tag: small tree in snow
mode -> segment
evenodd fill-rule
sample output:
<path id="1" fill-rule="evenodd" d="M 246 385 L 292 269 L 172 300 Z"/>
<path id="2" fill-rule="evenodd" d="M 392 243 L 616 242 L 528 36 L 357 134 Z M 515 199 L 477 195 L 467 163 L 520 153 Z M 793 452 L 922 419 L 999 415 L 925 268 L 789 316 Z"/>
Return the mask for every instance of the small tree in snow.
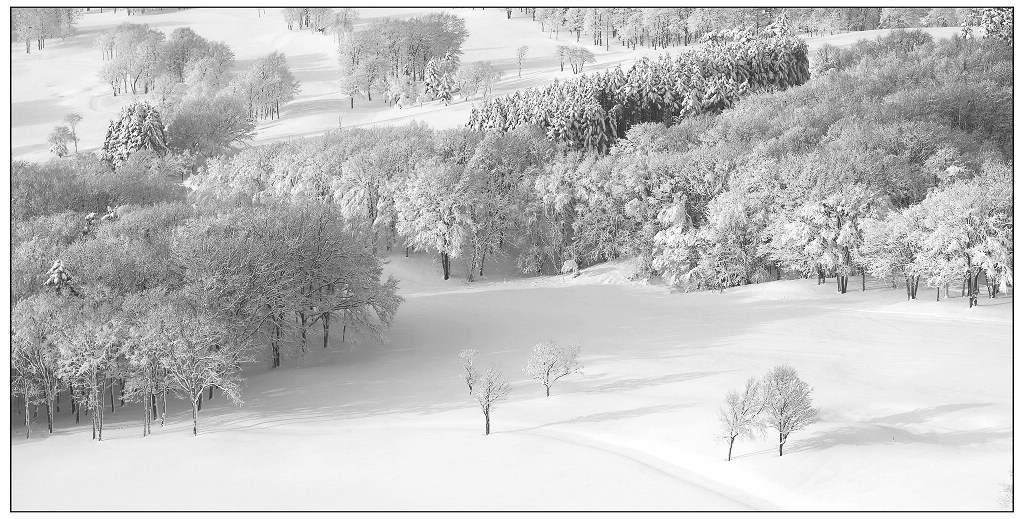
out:
<path id="1" fill-rule="evenodd" d="M 758 418 L 765 405 L 765 401 L 760 382 L 753 377 L 748 379 L 742 394 L 733 389 L 726 396 L 725 407 L 720 410 L 720 420 L 722 427 L 722 439 L 728 442 L 729 448 L 727 461 L 731 461 L 731 455 L 733 448 L 734 442 L 737 437 L 752 438 L 755 433 L 763 433 L 766 424 Z"/>
<path id="2" fill-rule="evenodd" d="M 578 264 L 575 260 L 570 258 L 564 261 L 561 268 L 561 274 L 566 274 L 571 273 L 575 279 L 579 274 L 579 268 Z"/>
<path id="3" fill-rule="evenodd" d="M 79 140 L 76 129 L 77 125 L 82 121 L 83 117 L 76 113 L 69 113 L 62 119 L 66 126 L 70 131 L 70 139 L 74 144 L 76 154 L 78 151 L 78 144 Z"/>
<path id="4" fill-rule="evenodd" d="M 473 394 L 479 405 L 484 415 L 485 421 L 485 435 L 489 435 L 490 431 L 490 416 L 496 402 L 505 399 L 511 390 L 511 387 L 507 379 L 496 368 L 490 367 L 475 385 L 475 390 Z"/>
<path id="5" fill-rule="evenodd" d="M 523 46 L 516 48 L 516 54 L 515 59 L 517 66 L 518 73 L 518 77 L 521 77 L 521 73 L 523 64 L 525 60 L 528 50 L 528 46 Z"/>
<path id="6" fill-rule="evenodd" d="M 550 396 L 550 387 L 558 379 L 569 374 L 582 372 L 583 365 L 577 359 L 582 346 L 578 344 L 562 346 L 550 341 L 546 341 L 535 346 L 526 366 L 522 370 L 534 379 L 541 381 L 546 391 L 546 396 Z"/>
<path id="7" fill-rule="evenodd" d="M 794 368 L 787 365 L 779 365 L 766 374 L 762 382 L 765 399 L 766 420 L 773 428 L 779 432 L 779 453 L 782 457 L 782 449 L 790 433 L 801 430 L 818 420 L 818 409 L 811 406 L 811 396 L 812 388 L 798 376 Z"/>
<path id="8" fill-rule="evenodd" d="M 466 349 L 459 353 L 459 362 L 463 369 L 462 373 L 460 375 L 466 383 L 470 395 L 472 395 L 474 386 L 481 376 L 479 374 L 473 365 L 475 358 L 479 355 L 479 351 L 474 349 Z"/>
<path id="9" fill-rule="evenodd" d="M 51 143 L 50 152 L 58 157 L 65 157 L 68 153 L 66 142 L 73 141 L 71 131 L 67 126 L 58 126 L 48 135 L 48 142 Z"/>

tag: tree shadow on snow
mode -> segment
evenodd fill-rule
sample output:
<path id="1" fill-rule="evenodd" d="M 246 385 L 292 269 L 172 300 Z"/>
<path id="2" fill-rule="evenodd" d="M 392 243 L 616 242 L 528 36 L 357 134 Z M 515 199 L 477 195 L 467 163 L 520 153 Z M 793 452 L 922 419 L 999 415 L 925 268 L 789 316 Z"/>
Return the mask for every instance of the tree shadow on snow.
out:
<path id="1" fill-rule="evenodd" d="M 604 384 L 591 389 L 585 390 L 586 393 L 599 393 L 628 391 L 682 382 L 728 372 L 726 371 L 699 371 L 701 372 L 679 373 L 666 375 L 658 377 L 626 379 Z"/>
<path id="2" fill-rule="evenodd" d="M 559 425 L 586 423 L 595 423 L 628 419 L 649 415 L 663 413 L 677 410 L 683 408 L 692 407 L 692 404 L 665 404 L 661 405 L 607 412 L 596 413 L 563 420 L 515 430 L 502 431 L 501 433 L 513 433 L 534 430 Z"/>

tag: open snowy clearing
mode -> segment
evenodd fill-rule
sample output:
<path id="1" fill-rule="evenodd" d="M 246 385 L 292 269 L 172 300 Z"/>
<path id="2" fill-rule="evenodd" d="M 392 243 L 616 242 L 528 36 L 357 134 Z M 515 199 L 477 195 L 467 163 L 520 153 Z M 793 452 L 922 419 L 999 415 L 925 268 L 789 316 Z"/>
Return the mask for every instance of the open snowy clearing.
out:
<path id="1" fill-rule="evenodd" d="M 905 302 L 903 292 L 868 279 L 868 291 L 837 294 L 833 285 L 807 280 L 781 281 L 714 292 L 676 293 L 665 287 L 627 283 L 628 263 L 599 264 L 573 278 L 560 276 L 514 279 L 497 274 L 471 285 L 458 278 L 445 283 L 428 256 L 393 257 L 386 269 L 400 279 L 405 297 L 387 346 L 343 344 L 335 333 L 329 350 L 287 359 L 278 371 L 254 366 L 238 409 L 219 397 L 203 404 L 199 438 L 192 437 L 188 409 L 176 400 L 167 426 L 141 439 L 141 410 L 130 404 L 110 415 L 103 442 L 91 442 L 88 421 L 76 427 L 63 406 L 52 436 L 36 423 L 31 441 L 12 416 L 12 510 L 51 509 L 355 509 L 513 509 L 778 509 L 907 510 L 994 509 L 1012 468 L 1012 296 L 984 300 L 971 311 L 961 297 L 935 302 L 923 288 L 921 301 Z M 727 390 L 781 362 L 789 362 L 811 386 L 823 421 L 792 435 L 781 458 L 770 432 L 764 440 L 737 441 L 733 462 L 725 462 L 725 445 L 716 442 L 717 411 Z M 493 414 L 491 436 L 483 436 L 483 417 L 458 377 L 457 353 L 464 348 L 480 349 L 479 366 L 497 365 L 513 382 L 513 393 Z M 584 373 L 559 380 L 545 399 L 542 386 L 520 372 L 532 345 L 545 339 L 583 342 Z M 91 474 L 118 474 L 109 489 L 81 483 L 85 466 Z"/>
<path id="2" fill-rule="evenodd" d="M 226 42 L 236 54 L 235 72 L 248 67 L 257 58 L 273 51 L 283 52 L 302 89 L 296 99 L 282 108 L 281 119 L 259 122 L 254 144 L 318 135 L 335 128 L 422 121 L 438 129 L 465 125 L 474 101 L 459 97 L 449 106 L 437 101 L 403 109 L 388 106 L 376 96 L 372 102 L 358 97 L 352 110 L 348 96 L 340 93 L 340 77 L 335 38 L 306 30 L 288 31 L 279 9 L 231 8 L 169 10 L 128 17 L 124 11 L 98 13 L 95 9 L 82 17 L 77 34 L 63 42 L 58 39 L 49 41 L 45 50 L 25 54 L 23 42 L 11 42 L 12 103 L 12 155 L 15 159 L 40 161 L 49 158 L 46 136 L 66 113 L 76 112 L 85 117 L 78 128 L 81 151 L 96 151 L 101 147 L 109 122 L 118 111 L 138 96 L 127 95 L 111 96 L 110 87 L 97 76 L 103 63 L 94 42 L 100 33 L 124 22 L 148 24 L 169 34 L 177 27 L 187 26 L 206 39 Z M 557 41 L 517 9 L 509 21 L 503 9 L 362 8 L 357 29 L 374 18 L 419 16 L 431 11 L 450 11 L 465 19 L 469 36 L 463 46 L 462 64 L 488 60 L 506 73 L 494 86 L 493 96 L 573 77 L 570 69 L 560 73 L 554 51 L 557 44 L 575 44 L 576 36 L 562 30 Z M 662 54 L 644 47 L 628 50 L 613 42 L 609 51 L 587 44 L 598 62 L 586 67 L 585 72 L 630 65 L 640 56 Z M 889 31 L 877 30 L 833 35 L 806 39 L 812 52 L 822 44 L 849 45 L 863 38 L 874 38 Z M 515 49 L 523 45 L 530 47 L 520 78 L 514 62 Z M 958 28 L 925 28 L 936 37 L 950 37 Z M 674 47 L 670 52 L 680 52 L 686 47 Z"/>

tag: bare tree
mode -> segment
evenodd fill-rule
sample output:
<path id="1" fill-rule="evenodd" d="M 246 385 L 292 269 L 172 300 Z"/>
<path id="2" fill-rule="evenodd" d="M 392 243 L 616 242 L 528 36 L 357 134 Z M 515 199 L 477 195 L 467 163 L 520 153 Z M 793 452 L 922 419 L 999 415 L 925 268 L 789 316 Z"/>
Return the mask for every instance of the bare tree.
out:
<path id="1" fill-rule="evenodd" d="M 779 432 L 779 455 L 782 456 L 782 449 L 790 433 L 801 430 L 818 420 L 818 409 L 811 406 L 811 396 L 812 388 L 798 376 L 794 368 L 787 365 L 778 365 L 765 375 L 762 383 L 765 396 L 765 405 L 766 419 L 774 429 Z"/>
<path id="2" fill-rule="evenodd" d="M 485 421 L 485 435 L 489 435 L 490 431 L 490 417 L 495 405 L 497 401 L 504 400 L 511 391 L 511 387 L 507 379 L 495 367 L 491 367 L 485 373 L 475 386 L 476 388 L 473 394 L 479 405 L 484 415 Z"/>
<path id="3" fill-rule="evenodd" d="M 518 77 L 521 77 L 522 66 L 528 51 L 528 46 L 524 46 L 516 48 L 516 57 L 515 57 L 518 70 Z"/>
<path id="4" fill-rule="evenodd" d="M 752 376 L 747 382 L 742 394 L 733 389 L 728 392 L 724 408 L 720 410 L 720 420 L 722 427 L 722 439 L 728 442 L 729 447 L 727 461 L 731 461 L 731 455 L 733 448 L 734 442 L 737 437 L 752 438 L 755 433 L 763 433 L 765 425 L 759 416 L 765 404 L 760 382 Z"/>
<path id="5" fill-rule="evenodd" d="M 473 365 L 475 358 L 479 355 L 479 351 L 474 349 L 467 349 L 460 352 L 459 357 L 459 362 L 463 369 L 461 376 L 468 387 L 469 393 L 472 396 L 474 386 L 481 377 Z"/>
<path id="6" fill-rule="evenodd" d="M 577 359 L 581 347 L 580 343 L 567 346 L 562 346 L 550 341 L 546 341 L 535 346 L 526 366 L 522 370 L 536 380 L 540 380 L 545 387 L 546 396 L 550 396 L 550 387 L 558 379 L 573 373 L 581 373 L 583 366 Z"/>

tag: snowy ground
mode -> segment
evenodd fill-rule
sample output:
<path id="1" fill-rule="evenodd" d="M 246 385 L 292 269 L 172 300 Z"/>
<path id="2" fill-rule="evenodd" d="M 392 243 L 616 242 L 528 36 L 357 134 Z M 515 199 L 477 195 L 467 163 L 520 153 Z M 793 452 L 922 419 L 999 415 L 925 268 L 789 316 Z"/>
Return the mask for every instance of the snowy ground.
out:
<path id="1" fill-rule="evenodd" d="M 904 302 L 903 292 L 868 279 L 868 290 L 836 295 L 834 285 L 807 280 L 782 281 L 715 292 L 675 293 L 665 287 L 627 283 L 628 263 L 597 265 L 575 279 L 560 276 L 518 279 L 492 272 L 484 282 L 441 281 L 439 268 L 426 256 L 394 257 L 386 269 L 402 279 L 403 303 L 387 346 L 342 344 L 336 336 L 329 350 L 286 359 L 281 370 L 253 369 L 240 409 L 219 398 L 203 405 L 200 437 L 192 438 L 188 412 L 178 401 L 167 427 L 141 439 L 141 410 L 129 405 L 112 415 L 102 443 L 90 441 L 88 423 L 75 427 L 63 407 L 55 434 L 36 433 L 30 441 L 12 416 L 12 509 L 516 509 L 739 509 L 994 510 L 1012 467 L 1012 296 L 981 300 L 982 306 L 969 311 L 963 298 L 929 302 L 935 291 L 922 289 L 922 301 Z M 726 446 L 715 442 L 717 410 L 726 391 L 782 362 L 791 363 L 812 386 L 823 421 L 792 436 L 781 459 L 772 438 L 737 442 L 734 461 L 725 462 Z M 496 364 L 514 382 L 511 397 L 494 411 L 491 436 L 484 436 L 482 418 L 458 377 L 457 351 L 471 347 L 481 350 L 480 365 Z M 582 340 L 585 375 L 560 379 L 550 398 L 520 371 L 534 342 Z M 117 474 L 108 488 L 82 483 L 89 474 Z"/>
<path id="2" fill-rule="evenodd" d="M 283 51 L 302 88 L 296 100 L 282 108 L 282 119 L 259 123 L 255 144 L 324 133 L 334 128 L 381 124 L 403 124 L 416 119 L 437 128 L 464 126 L 473 103 L 459 98 L 449 107 L 438 102 L 402 109 L 387 106 L 376 96 L 372 102 L 358 97 L 352 110 L 347 97 L 339 92 L 340 77 L 335 40 L 331 36 L 296 30 L 288 31 L 278 8 L 261 13 L 255 8 L 213 8 L 166 11 L 128 17 L 124 10 L 86 13 L 79 24 L 78 34 L 63 42 L 58 39 L 48 41 L 46 49 L 25 54 L 23 42 L 11 42 L 11 78 L 12 156 L 17 159 L 38 161 L 48 159 L 46 137 L 67 113 L 76 112 L 85 117 L 78 130 L 81 151 L 99 150 L 109 122 L 120 108 L 132 101 L 132 95 L 111 96 L 110 86 L 102 83 L 97 74 L 103 62 L 94 44 L 99 33 L 125 22 L 146 23 L 169 34 L 177 27 L 188 26 L 207 39 L 226 42 L 235 53 L 237 70 L 247 67 L 258 57 L 273 51 Z M 501 8 L 446 10 L 463 17 L 470 35 L 464 45 L 463 64 L 487 59 L 507 73 L 494 87 L 495 96 L 521 89 L 548 84 L 556 78 L 571 78 L 571 71 L 560 72 L 554 50 L 557 44 L 575 43 L 575 36 L 563 30 L 556 41 L 540 29 L 540 25 L 516 10 L 509 21 Z M 609 52 L 589 44 L 598 62 L 585 68 L 587 72 L 618 66 L 629 67 L 638 56 L 665 52 L 640 48 L 632 52 L 613 43 Z M 359 10 L 363 24 L 376 17 L 418 16 L 433 10 L 424 8 L 377 8 Z M 888 31 L 866 31 L 807 39 L 812 50 L 824 42 L 846 46 L 862 38 L 873 38 Z M 517 76 L 514 61 L 515 48 L 524 45 L 530 47 L 521 78 Z M 938 37 L 947 37 L 957 32 L 957 28 L 926 29 Z"/>

